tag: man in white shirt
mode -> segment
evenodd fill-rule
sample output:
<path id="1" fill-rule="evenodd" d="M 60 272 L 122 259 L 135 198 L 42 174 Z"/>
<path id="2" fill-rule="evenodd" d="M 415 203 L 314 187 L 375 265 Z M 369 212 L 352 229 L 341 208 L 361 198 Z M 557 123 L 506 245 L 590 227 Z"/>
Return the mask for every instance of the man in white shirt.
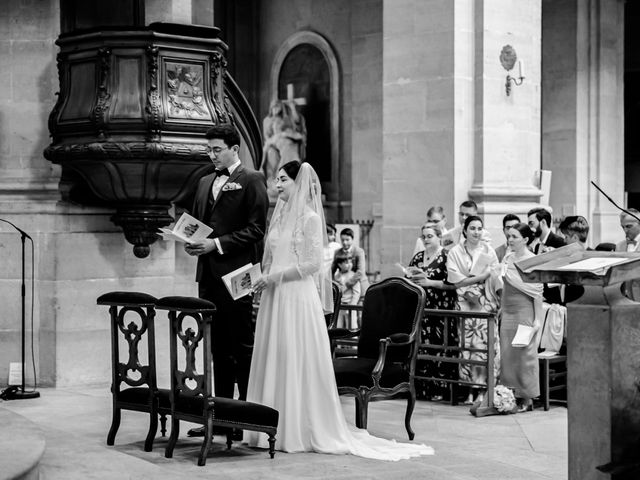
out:
<path id="1" fill-rule="evenodd" d="M 476 203 L 470 199 L 461 203 L 459 209 L 458 214 L 459 226 L 450 230 L 445 234 L 443 234 L 442 241 L 443 246 L 447 249 L 451 249 L 454 245 L 464 242 L 464 237 L 462 234 L 462 230 L 466 219 L 471 216 L 478 216 L 478 208 Z M 491 238 L 489 232 L 483 227 L 481 240 L 491 245 Z"/>
<path id="2" fill-rule="evenodd" d="M 220 124 L 209 129 L 206 134 L 209 156 L 217 171 L 200 179 L 191 213 L 196 218 L 213 228 L 212 235 L 198 243 L 185 245 L 185 252 L 198 258 L 196 277 L 200 297 L 215 303 L 217 310 L 212 327 L 211 345 L 213 357 L 215 395 L 219 397 L 234 398 L 234 383 L 238 383 L 239 399 L 245 400 L 246 396 L 253 344 L 252 315 L 252 296 L 246 296 L 234 301 L 223 284 L 222 276 L 249 263 L 258 263 L 262 260 L 263 240 L 266 230 L 266 220 L 269 203 L 263 174 L 243 165 L 238 155 L 240 148 L 240 137 L 236 128 L 229 124 Z M 205 435 L 203 428 L 188 431 L 189 436 Z"/>
<path id="3" fill-rule="evenodd" d="M 633 208 L 626 210 L 634 215 L 623 212 L 620 215 L 620 224 L 625 234 L 625 240 L 622 241 L 616 244 L 616 251 L 636 252 L 640 251 L 639 245 L 640 241 L 640 221 L 632 215 L 640 218 L 640 211 Z"/>
<path id="4" fill-rule="evenodd" d="M 508 214 L 503 217 L 502 223 L 503 225 L 503 232 L 506 238 L 508 238 L 508 231 L 514 226 L 522 222 L 517 215 L 513 214 Z M 508 244 L 506 243 L 496 248 L 496 253 L 499 262 L 503 262 L 502 261 L 506 254 L 508 249 Z"/>

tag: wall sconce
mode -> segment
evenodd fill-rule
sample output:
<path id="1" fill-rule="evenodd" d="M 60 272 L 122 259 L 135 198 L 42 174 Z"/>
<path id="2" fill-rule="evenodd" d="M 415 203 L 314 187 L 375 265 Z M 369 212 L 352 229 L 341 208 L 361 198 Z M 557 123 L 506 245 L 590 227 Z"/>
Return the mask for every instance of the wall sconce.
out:
<path id="1" fill-rule="evenodd" d="M 509 45 L 505 45 L 502 49 L 500 56 L 500 61 L 504 69 L 508 72 L 512 71 L 517 61 L 518 67 L 518 77 L 513 77 L 508 73 L 506 77 L 505 87 L 507 96 L 509 96 L 511 91 L 511 83 L 519 87 L 523 82 L 525 78 L 524 71 L 524 62 L 517 59 L 517 55 L 514 48 Z"/>

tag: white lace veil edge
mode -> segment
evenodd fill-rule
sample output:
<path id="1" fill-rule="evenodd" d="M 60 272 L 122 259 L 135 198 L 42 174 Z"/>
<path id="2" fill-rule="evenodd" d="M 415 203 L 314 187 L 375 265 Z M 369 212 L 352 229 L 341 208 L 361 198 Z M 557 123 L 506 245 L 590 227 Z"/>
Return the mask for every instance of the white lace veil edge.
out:
<path id="1" fill-rule="evenodd" d="M 278 197 L 269 226 L 268 235 L 278 228 L 283 232 L 292 233 L 287 236 L 280 235 L 279 243 L 272 249 L 268 241 L 263 256 L 263 268 L 265 272 L 269 273 L 274 259 L 286 258 L 287 253 L 292 250 L 296 231 L 303 229 L 307 208 L 319 216 L 322 239 L 317 250 L 311 253 L 318 263 L 318 269 L 312 273 L 319 295 L 324 312 L 329 313 L 333 311 L 332 283 L 329 271 L 324 268 L 323 259 L 324 248 L 328 243 L 325 217 L 321 197 L 321 186 L 318 176 L 310 164 L 303 162 L 295 180 L 295 186 L 287 202 Z"/>

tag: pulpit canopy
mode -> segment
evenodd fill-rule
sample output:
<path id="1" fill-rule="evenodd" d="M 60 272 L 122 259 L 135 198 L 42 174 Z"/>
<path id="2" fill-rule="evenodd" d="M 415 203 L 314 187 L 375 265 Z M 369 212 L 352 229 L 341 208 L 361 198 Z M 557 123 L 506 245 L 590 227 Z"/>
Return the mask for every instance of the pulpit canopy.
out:
<path id="1" fill-rule="evenodd" d="M 192 192 L 199 178 L 212 168 L 206 149 L 205 131 L 215 124 L 231 123 L 237 126 L 243 141 L 243 156 L 257 167 L 261 153 L 260 128 L 250 107 L 237 85 L 226 71 L 226 46 L 219 37 L 219 28 L 157 23 L 148 27 L 104 28 L 72 32 L 60 36 L 56 42 L 60 49 L 57 59 L 60 88 L 57 101 L 49 117 L 49 128 L 52 141 L 43 154 L 47 159 L 62 166 L 60 189 L 64 198 L 77 203 L 116 207 L 111 221 L 122 227 L 127 240 L 134 245 L 134 254 L 141 258 L 149 255 L 149 245 L 158 238 L 157 229 L 174 221 L 167 211 L 173 202 L 184 201 Z"/>

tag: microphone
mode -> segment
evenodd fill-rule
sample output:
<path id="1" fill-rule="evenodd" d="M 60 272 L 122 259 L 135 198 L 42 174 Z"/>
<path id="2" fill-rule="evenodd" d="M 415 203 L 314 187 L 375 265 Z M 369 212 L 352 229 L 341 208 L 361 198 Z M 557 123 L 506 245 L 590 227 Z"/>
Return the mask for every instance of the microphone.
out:
<path id="1" fill-rule="evenodd" d="M 31 236 L 11 222 L 7 220 L 0 218 L 0 221 L 6 223 L 10 225 L 16 230 L 23 236 L 26 238 L 30 238 L 28 239 L 33 240 Z"/>

